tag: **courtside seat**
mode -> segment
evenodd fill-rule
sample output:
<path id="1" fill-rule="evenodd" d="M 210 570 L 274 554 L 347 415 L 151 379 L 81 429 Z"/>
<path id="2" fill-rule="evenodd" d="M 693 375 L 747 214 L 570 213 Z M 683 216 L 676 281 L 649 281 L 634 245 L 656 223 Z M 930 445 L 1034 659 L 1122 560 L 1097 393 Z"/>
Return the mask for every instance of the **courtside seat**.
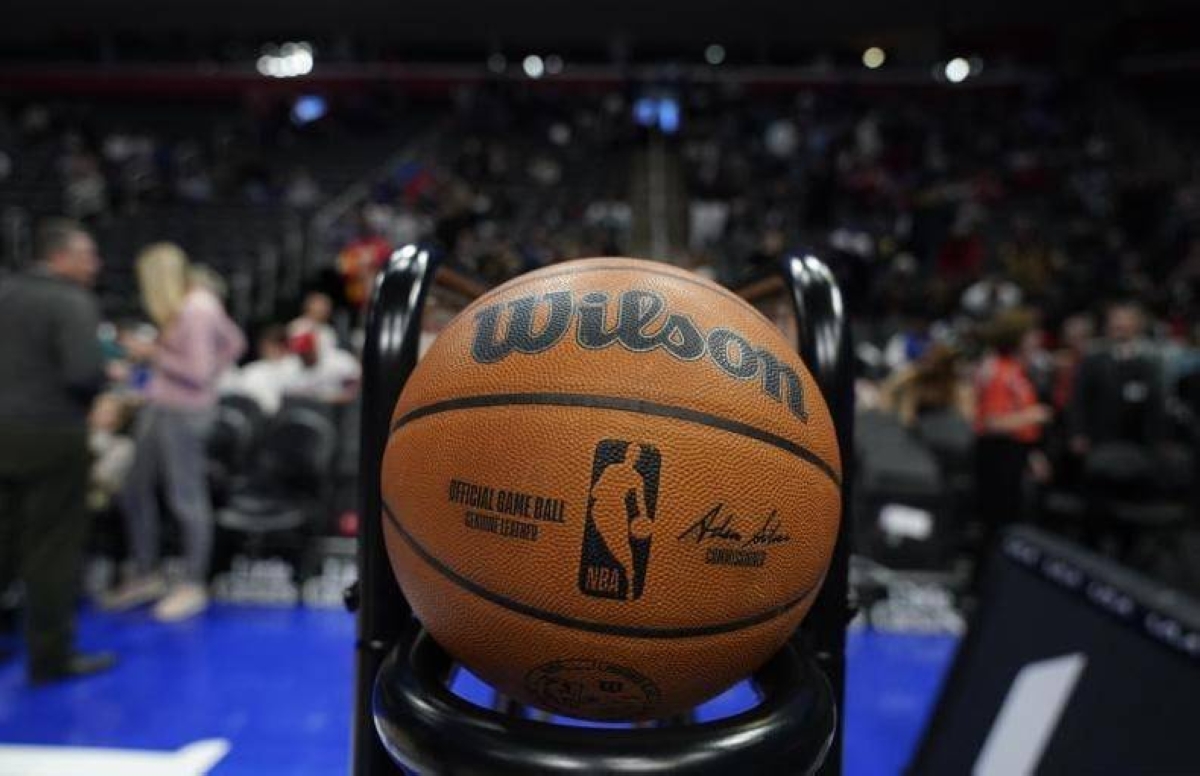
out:
<path id="1" fill-rule="evenodd" d="M 215 419 L 207 443 L 208 478 L 214 504 L 219 507 L 225 505 L 237 484 L 248 470 L 264 427 L 264 414 L 260 406 L 251 397 L 240 395 L 226 395 L 221 398 L 217 406 Z"/>
<path id="2" fill-rule="evenodd" d="M 1147 500 L 1099 499 L 1095 502 L 1096 516 L 1115 542 L 1114 552 L 1118 560 L 1128 565 L 1149 571 L 1165 557 L 1177 551 L 1179 537 L 1191 521 L 1191 511 L 1185 502 L 1152 498 Z"/>
<path id="3" fill-rule="evenodd" d="M 218 510 L 216 521 L 223 534 L 223 557 L 239 550 L 253 558 L 277 553 L 292 562 L 297 571 L 301 568 L 308 539 L 313 528 L 321 524 L 330 506 L 333 456 L 336 444 L 335 428 L 329 419 L 307 407 L 285 405 L 267 426 L 248 475 L 234 490 L 226 507 Z"/>

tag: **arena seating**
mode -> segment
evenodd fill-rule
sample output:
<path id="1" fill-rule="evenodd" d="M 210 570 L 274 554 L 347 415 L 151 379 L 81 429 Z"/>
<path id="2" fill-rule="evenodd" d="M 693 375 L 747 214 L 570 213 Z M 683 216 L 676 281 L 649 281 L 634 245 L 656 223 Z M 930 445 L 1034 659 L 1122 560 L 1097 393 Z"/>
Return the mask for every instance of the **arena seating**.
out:
<path id="1" fill-rule="evenodd" d="M 264 412 L 255 400 L 243 395 L 232 394 L 221 397 L 207 449 L 209 469 L 209 479 L 214 505 L 221 506 L 227 504 L 232 491 L 237 483 L 244 479 L 258 448 L 265 423 Z"/>
<path id="2" fill-rule="evenodd" d="M 100 287 L 109 317 L 138 318 L 131 259 L 150 241 L 171 238 L 226 277 L 232 312 L 251 330 L 291 312 L 319 269 L 335 267 L 339 251 L 367 223 L 394 245 L 416 241 L 441 247 L 447 266 L 487 286 L 549 262 L 589 254 L 646 252 L 644 207 L 647 142 L 663 157 L 667 190 L 682 191 L 690 207 L 669 212 L 671 235 L 691 235 L 666 258 L 707 271 L 734 288 L 770 274 L 782 252 L 807 246 L 827 258 L 846 290 L 857 340 L 874 355 L 863 385 L 881 385 L 929 341 L 945 343 L 962 355 L 958 378 L 965 384 L 981 353 L 975 333 L 982 315 L 964 305 L 964 293 L 980 276 L 999 275 L 1016 284 L 1049 333 L 1099 295 L 1136 295 L 1165 329 L 1184 330 L 1195 303 L 1184 285 L 1150 282 L 1180 263 L 1194 234 L 1189 192 L 1198 184 L 1171 161 L 1191 153 L 1169 109 L 1115 88 L 1046 92 L 1016 87 L 946 93 L 904 90 L 745 92 L 731 85 L 689 84 L 675 90 L 685 117 L 677 136 L 658 137 L 634 124 L 628 92 L 551 93 L 499 80 L 461 88 L 452 101 L 380 102 L 356 123 L 333 119 L 295 128 L 284 118 L 286 103 L 258 115 L 230 104 L 163 113 L 137 100 L 105 104 L 101 112 L 31 104 L 14 107 L 0 146 L 16 154 L 12 174 L 0 189 L 0 204 L 31 215 L 58 209 L 66 196 L 62 168 L 77 135 L 101 152 L 106 138 L 150 136 L 175 155 L 164 182 L 194 173 L 189 159 L 211 160 L 219 147 L 231 170 L 209 169 L 213 193 L 199 202 L 182 201 L 187 188 L 149 190 L 130 201 L 120 167 L 104 169 L 113 189 L 109 211 L 91 219 L 108 263 Z M 923 411 L 910 427 L 864 415 L 861 425 L 863 525 L 859 550 L 893 562 L 950 567 L 975 551 L 972 433 L 964 415 Z M 1153 509 L 1081 498 L 1077 482 L 1053 480 L 1030 495 L 1040 520 L 1151 564 L 1170 563 L 1154 550 L 1194 526 L 1194 508 L 1182 492 L 1165 493 Z M 929 513 L 933 520 L 929 547 L 909 537 L 889 545 L 872 519 L 895 504 Z M 350 503 L 355 437 L 339 425 L 338 504 Z M 320 191 L 314 207 L 288 202 L 287 183 L 301 169 Z M 214 442 L 214 483 L 222 479 L 237 433 L 227 426 Z M 1179 445 L 1194 449 L 1185 416 L 1175 412 L 1171 434 Z M 1164 363 L 1187 379 L 1190 361 L 1164 346 Z M 28 112 L 45 112 L 42 129 L 23 128 Z M 1168 397 L 1174 409 L 1186 407 L 1186 386 Z M 894 362 L 897 341 L 915 349 Z M 1146 533 L 1160 538 L 1147 544 L 1125 538 Z M 319 207 L 344 193 L 334 208 Z"/>
<path id="3" fill-rule="evenodd" d="M 247 476 L 235 485 L 225 506 L 217 511 L 216 523 L 223 532 L 236 535 L 238 539 L 232 546 L 252 559 L 271 553 L 280 555 L 290 562 L 297 579 L 303 579 L 307 569 L 314 567 L 308 555 L 309 540 L 319 532 L 332 504 L 333 473 L 332 466 L 337 444 L 336 428 L 325 413 L 305 405 L 286 405 L 266 424 Z"/>

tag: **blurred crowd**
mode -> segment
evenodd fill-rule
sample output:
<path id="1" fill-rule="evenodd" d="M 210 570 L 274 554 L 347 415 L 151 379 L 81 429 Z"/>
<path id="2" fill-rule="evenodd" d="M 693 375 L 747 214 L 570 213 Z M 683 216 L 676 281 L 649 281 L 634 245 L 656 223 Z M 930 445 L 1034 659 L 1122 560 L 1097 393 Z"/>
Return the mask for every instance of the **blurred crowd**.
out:
<path id="1" fill-rule="evenodd" d="M 288 491 L 289 499 L 273 499 L 296 473 L 318 484 L 334 477 L 332 453 L 341 442 L 340 410 L 357 398 L 360 376 L 358 357 L 343 349 L 329 322 L 333 306 L 326 295 L 311 292 L 295 320 L 263 326 L 251 357 L 243 333 L 224 310 L 222 279 L 171 242 L 148 245 L 134 261 L 145 320 L 122 325 L 102 321 L 89 291 L 103 267 L 97 245 L 79 221 L 52 218 L 40 225 L 36 241 L 37 260 L 25 271 L 6 277 L 0 287 L 4 353 L 9 367 L 0 383 L 0 478 L 4 495 L 0 529 L 5 538 L 0 589 L 21 578 L 31 614 L 27 619 L 34 681 L 88 673 L 111 665 L 110 655 L 73 655 L 70 624 L 76 578 L 92 520 L 118 522 L 127 565 L 125 579 L 103 596 L 102 606 L 115 610 L 154 603 L 154 616 L 165 621 L 185 620 L 206 610 L 218 529 L 234 528 L 245 516 L 278 518 L 281 509 L 314 495 L 304 487 Z M 260 460 L 297 441 L 331 451 L 310 470 L 266 471 Z M 168 533 L 176 536 L 183 563 L 168 575 L 161 559 Z M 23 511 L 54 511 L 55 523 Z M 313 501 L 314 508 L 331 509 L 330 503 Z"/>
<path id="2" fill-rule="evenodd" d="M 629 119 L 629 104 L 619 92 L 590 97 L 494 86 L 460 89 L 451 108 L 418 146 L 374 181 L 367 200 L 328 232 L 327 239 L 341 247 L 338 260 L 348 302 L 362 305 L 371 278 L 394 247 L 416 242 L 437 245 L 455 267 L 491 285 L 552 262 L 588 256 L 621 254 L 627 251 L 634 217 L 630 205 L 630 169 L 638 137 Z"/>
<path id="3" fill-rule="evenodd" d="M 1194 310 L 1200 246 L 1200 171 L 1189 133 L 1147 113 L 1129 98 L 1083 94 L 1049 86 L 926 94 L 807 92 L 754 98 L 735 89 L 691 90 L 683 143 L 692 199 L 690 249 L 734 282 L 801 244 L 836 263 L 854 309 L 880 321 L 916 308 L 935 320 L 963 311 L 984 318 L 998 304 L 1027 303 L 1043 310 L 1055 322 L 1105 296 L 1135 294 L 1157 315 L 1177 323 Z M 969 297 L 963 291 L 984 280 Z"/>
<path id="4" fill-rule="evenodd" d="M 864 427 L 882 435 L 881 422 L 894 422 L 906 430 L 909 447 L 886 448 L 863 436 L 867 473 L 902 472 L 929 497 L 936 532 L 967 523 L 965 547 L 979 553 L 999 526 L 1017 520 L 1041 520 L 1156 574 L 1164 566 L 1146 542 L 1183 546 L 1192 555 L 1174 559 L 1174 580 L 1200 589 L 1191 530 L 1197 508 L 1197 382 L 1200 354 L 1200 156 L 1187 131 L 1114 92 L 1081 93 L 1047 86 L 905 95 L 819 92 L 751 97 L 736 87 L 691 90 L 681 146 L 690 192 L 689 259 L 735 287 L 774 271 L 784 255 L 809 249 L 828 261 L 842 284 L 857 342 L 858 407 L 874 416 Z M 932 463 L 924 474 L 911 465 L 922 454 Z"/>
<path id="5" fill-rule="evenodd" d="M 371 177 L 355 204 L 317 236 L 337 259 L 292 309 L 253 321 L 252 343 L 224 310 L 224 280 L 171 243 L 150 244 L 131 262 L 144 319 L 103 322 L 86 290 L 100 273 L 99 253 L 86 225 L 153 202 L 277 202 L 310 211 L 326 194 L 304 167 L 273 163 L 261 120 L 154 131 L 88 123 L 88 117 L 34 105 L 0 116 L 0 181 L 40 154 L 57 179 L 58 209 L 75 220 L 48 220 L 37 233 L 34 267 L 0 280 L 0 330 L 8 367 L 0 381 L 0 482 L 21 484 L 26 504 L 56 504 L 66 526 L 35 550 L 53 562 L 0 567 L 0 591 L 18 574 L 45 616 L 30 620 L 30 644 L 41 644 L 37 675 L 49 678 L 97 668 L 70 655 L 69 597 L 51 569 L 78 566 L 88 510 L 123 524 L 129 573 L 103 600 L 112 609 L 154 602 L 162 620 L 184 619 L 205 610 L 213 564 L 225 561 L 219 534 L 326 529 L 337 477 L 353 472 L 353 419 L 362 371 L 353 347 L 376 276 L 399 245 L 424 242 L 443 252 L 449 265 L 486 287 L 564 258 L 634 253 L 648 214 L 639 210 L 647 154 L 653 152 L 686 201 L 665 216 L 683 222 L 672 258 L 736 288 L 770 275 L 787 254 L 812 249 L 838 275 L 855 335 L 860 468 L 859 551 L 885 555 L 905 539 L 942 535 L 953 553 L 979 557 L 1002 525 L 1037 520 L 1181 584 L 1200 587 L 1193 560 L 1163 560 L 1194 537 L 1200 440 L 1200 157 L 1185 135 L 1128 99 L 1046 86 L 905 94 L 780 90 L 756 95 L 732 84 L 678 87 L 683 122 L 667 136 L 636 126 L 628 94 L 614 90 L 572 94 L 487 83 L 460 90 L 396 160 Z M 888 530 L 873 508 L 890 501 L 927 506 L 931 526 L 873 541 Z M 67 488 L 38 460 L 91 469 L 86 489 Z M 183 566 L 171 575 L 163 572 L 164 534 L 175 534 Z M 163 530 L 164 505 L 179 529 Z"/>
<path id="6" fill-rule="evenodd" d="M 1185 340 L 1154 333 L 1143 302 L 1126 296 L 1068 316 L 1058 328 L 1047 327 L 1036 309 L 1013 306 L 959 332 L 957 341 L 927 333 L 898 335 L 893 345 L 899 363 L 891 370 L 874 370 L 878 378 L 861 377 L 858 384 L 859 409 L 896 424 L 910 434 L 915 450 L 932 458 L 937 478 L 928 485 L 958 500 L 958 513 L 947 522 L 979 531 L 973 543 L 956 536 L 977 553 L 986 548 L 998 530 L 1017 521 L 1031 521 L 1072 536 L 1149 573 L 1185 587 L 1200 589 L 1200 577 L 1195 572 L 1195 516 L 1200 494 L 1196 486 L 1200 446 L 1200 352 Z M 885 469 L 894 464 L 875 454 L 869 466 Z"/>
<path id="7" fill-rule="evenodd" d="M 89 222 L 128 212 L 149 204 L 281 204 L 306 212 L 316 207 L 325 199 L 319 182 L 303 164 L 288 164 L 274 151 L 297 132 L 273 110 L 260 111 L 187 109 L 141 116 L 137 111 L 92 111 L 80 106 L 32 102 L 9 111 L 0 109 L 0 184 L 23 173 L 28 177 L 53 179 L 61 192 L 56 210 L 70 217 Z"/>
<path id="8" fill-rule="evenodd" d="M 896 423 L 931 464 L 927 487 L 962 535 L 946 543 L 972 557 L 984 551 L 998 527 L 1017 520 L 1039 520 L 1158 573 L 1141 540 L 1188 527 L 1196 507 L 1196 371 L 1200 361 L 1200 158 L 1185 132 L 1128 96 L 1043 83 L 1017 88 L 907 93 L 799 90 L 752 93 L 735 84 L 677 87 L 683 117 L 679 133 L 659 137 L 669 170 L 680 170 L 687 195 L 685 241 L 673 258 L 736 288 L 775 272 L 784 255 L 811 249 L 830 263 L 842 286 L 857 340 L 858 408 Z M 635 169 L 645 136 L 630 119 L 631 104 L 620 94 L 542 102 L 514 90 L 466 90 L 430 145 L 378 182 L 341 257 L 347 287 L 359 302 L 394 245 L 421 241 L 441 247 L 452 265 L 490 285 L 556 260 L 617 252 L 636 244 L 635 176 L 610 177 L 613 188 L 593 186 L 598 160 Z M 1176 578 L 1196 586 L 1200 576 L 1184 573 Z"/>

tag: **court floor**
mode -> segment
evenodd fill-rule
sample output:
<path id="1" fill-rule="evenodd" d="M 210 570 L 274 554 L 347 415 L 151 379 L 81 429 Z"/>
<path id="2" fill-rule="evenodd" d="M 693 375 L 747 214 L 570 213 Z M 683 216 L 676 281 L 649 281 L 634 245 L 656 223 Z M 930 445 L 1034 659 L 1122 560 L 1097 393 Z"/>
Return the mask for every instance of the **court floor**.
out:
<path id="1" fill-rule="evenodd" d="M 26 685 L 20 658 L 0 665 L 0 776 L 156 776 L 276 776 L 327 776 L 348 772 L 353 628 L 352 616 L 339 610 L 218 605 L 197 621 L 169 626 L 155 623 L 144 613 L 116 615 L 84 613 L 80 625 L 82 646 L 118 650 L 122 663 L 111 674 L 36 690 Z M 850 636 L 846 737 L 846 775 L 885 776 L 898 773 L 913 749 L 956 645 L 955 637 L 854 630 Z"/>

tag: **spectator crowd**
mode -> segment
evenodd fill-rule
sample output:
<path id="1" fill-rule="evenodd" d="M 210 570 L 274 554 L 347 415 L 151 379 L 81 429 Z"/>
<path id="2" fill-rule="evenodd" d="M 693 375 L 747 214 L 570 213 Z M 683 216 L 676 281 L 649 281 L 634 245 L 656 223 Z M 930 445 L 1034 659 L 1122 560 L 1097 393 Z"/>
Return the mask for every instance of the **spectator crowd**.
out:
<path id="1" fill-rule="evenodd" d="M 922 94 L 818 92 L 756 97 L 730 85 L 686 92 L 691 105 L 680 143 L 690 194 L 688 262 L 708 268 L 733 288 L 774 271 L 785 254 L 812 249 L 829 263 L 841 282 L 857 344 L 858 406 L 877 422 L 892 422 L 906 429 L 914 456 L 927 456 L 931 468 L 910 485 L 927 490 L 938 532 L 956 530 L 966 537 L 948 544 L 978 554 L 1005 523 L 1035 519 L 1180 584 L 1200 590 L 1196 561 L 1197 370 L 1200 300 L 1195 264 L 1200 247 L 1200 157 L 1185 124 L 1113 89 L 1084 93 L 1051 86 Z M 864 438 L 861 452 L 869 474 L 905 467 Z M 880 531 L 868 509 L 864 535 Z"/>
<path id="2" fill-rule="evenodd" d="M 920 94 L 793 90 L 756 94 L 737 84 L 674 85 L 683 107 L 680 132 L 654 141 L 687 201 L 666 217 L 683 219 L 685 241 L 668 257 L 737 288 L 773 272 L 784 256 L 804 248 L 824 257 L 841 282 L 854 335 L 863 476 L 930 461 L 908 490 L 927 490 L 938 532 L 954 533 L 953 547 L 977 559 L 1007 523 L 1034 519 L 1185 586 L 1200 587 L 1193 546 L 1200 489 L 1196 466 L 1200 423 L 1200 157 L 1182 129 L 1117 92 L 1078 93 L 1042 85 Z M 0 146 L 46 155 L 62 196 L 54 207 L 75 219 L 47 221 L 37 232 L 35 267 L 0 278 L 0 334 L 9 368 L 0 380 L 0 480 L 44 497 L 56 490 L 65 528 L 45 545 L 23 549 L 62 567 L 80 564 L 86 512 L 116 514 L 125 526 L 128 575 L 103 601 L 114 610 L 153 602 L 161 620 L 184 620 L 205 610 L 214 559 L 221 555 L 216 525 L 245 529 L 249 515 L 312 517 L 289 491 L 328 507 L 325 485 L 288 477 L 287 467 L 332 478 L 358 394 L 361 370 L 351 345 L 378 272 L 399 245 L 425 241 L 444 253 L 448 264 L 486 287 L 564 258 L 634 253 L 646 214 L 634 208 L 647 134 L 632 121 L 628 94 L 615 90 L 570 95 L 487 83 L 461 90 L 346 213 L 316 237 L 331 258 L 328 281 L 294 302 L 300 314 L 256 319 L 251 344 L 225 311 L 223 280 L 172 243 L 151 243 L 132 262 L 144 320 L 104 322 L 86 291 L 100 272 L 100 254 L 86 227 L 149 201 L 284 203 L 308 211 L 327 194 L 303 165 L 280 170 L 261 163 L 261 138 L 217 126 L 205 137 L 113 127 L 91 133 L 37 105 L 0 121 Z M 29 620 L 35 677 L 49 680 L 104 668 L 105 658 L 70 651 L 70 590 L 28 559 L 0 580 L 23 576 L 28 601 L 44 614 Z M 177 522 L 182 571 L 163 574 L 164 513 Z M 887 426 L 914 451 L 889 457 L 874 440 Z M 880 530 L 870 509 L 857 509 L 863 553 Z M 62 479 L 91 457 L 89 487 L 65 488 Z M 30 442 L 60 473 L 21 457 Z M 20 533 L 15 512 L 0 527 Z"/>
<path id="3" fill-rule="evenodd" d="M 257 111 L 189 109 L 152 112 L 136 109 L 93 111 L 78 105 L 31 102 L 0 113 L 0 180 L 43 174 L 58 184 L 57 211 L 84 222 L 104 220 L 154 204 L 198 205 L 216 203 L 251 205 L 281 204 L 302 211 L 311 211 L 325 199 L 320 183 L 303 163 L 292 164 L 274 149 L 300 143 L 303 130 L 293 126 L 273 108 Z"/>
<path id="4" fill-rule="evenodd" d="M 407 154 L 374 180 L 369 196 L 330 230 L 323 238 L 338 251 L 338 268 L 344 278 L 344 297 L 353 306 L 364 304 L 371 279 L 394 247 L 423 241 L 438 246 L 453 266 L 490 286 L 555 261 L 589 256 L 625 254 L 629 249 L 633 218 L 629 200 L 631 184 L 630 170 L 639 138 L 628 117 L 629 104 L 619 92 L 586 97 L 493 85 L 459 90 L 450 109 Z"/>
<path id="5" fill-rule="evenodd" d="M 331 302 L 319 292 L 307 296 L 301 315 L 287 325 L 264 326 L 255 358 L 238 367 L 247 345 L 242 332 L 224 311 L 222 280 L 169 242 L 147 246 L 135 260 L 142 305 L 150 321 L 125 328 L 102 322 L 89 292 L 103 266 L 95 242 L 78 220 L 45 220 L 37 233 L 37 259 L 28 270 L 6 277 L 0 287 L 5 304 L 2 349 L 9 367 L 0 383 L 0 476 L 5 496 L 0 527 L 5 538 L 0 588 L 17 578 L 24 582 L 32 680 L 47 681 L 103 670 L 113 663 L 111 654 L 84 655 L 73 652 L 72 609 L 91 518 L 113 513 L 124 525 L 124 542 L 129 561 L 124 581 L 103 597 L 102 606 L 117 610 L 154 603 L 154 617 L 169 622 L 191 618 L 206 610 L 217 525 L 213 510 L 237 505 L 234 496 L 262 487 L 237 471 L 228 471 L 230 493 L 219 492 L 212 474 L 222 457 L 212 442 L 220 439 L 221 411 L 226 398 L 245 397 L 264 418 L 279 414 L 290 399 L 333 414 L 356 398 L 360 373 L 357 358 L 341 348 L 329 322 Z M 163 573 L 164 512 L 176 522 L 183 561 L 179 574 Z M 328 445 L 338 442 L 329 423 Z M 331 468 L 313 475 L 333 476 Z"/>

